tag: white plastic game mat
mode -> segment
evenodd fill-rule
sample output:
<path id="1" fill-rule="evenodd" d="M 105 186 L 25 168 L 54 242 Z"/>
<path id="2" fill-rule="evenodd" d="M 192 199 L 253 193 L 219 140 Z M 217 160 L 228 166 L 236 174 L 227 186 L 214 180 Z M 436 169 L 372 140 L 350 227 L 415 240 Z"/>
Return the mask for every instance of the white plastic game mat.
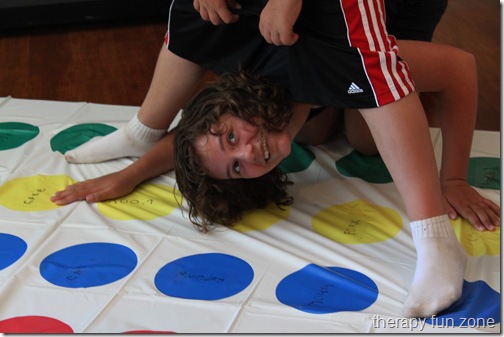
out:
<path id="1" fill-rule="evenodd" d="M 443 313 L 426 319 L 401 318 L 401 309 L 414 274 L 416 257 L 407 218 L 400 196 L 380 157 L 366 157 L 354 152 L 341 137 L 318 147 L 304 147 L 294 144 L 292 154 L 281 165 L 295 183 L 289 190 L 296 202 L 282 210 L 273 207 L 248 213 L 234 229 L 218 228 L 206 235 L 196 230 L 179 204 L 173 172 L 148 181 L 124 198 L 93 204 L 82 201 L 58 207 L 48 199 L 57 191 L 72 183 L 114 172 L 129 165 L 135 159 L 127 158 L 96 164 L 68 164 L 62 154 L 96 136 L 103 136 L 126 124 L 139 108 L 133 107 L 16 99 L 0 97 L 0 333 L 313 333 L 424 332 L 432 333 L 501 332 L 500 281 L 500 228 L 493 232 L 478 232 L 465 220 L 452 221 L 456 234 L 469 256 L 461 299 Z M 500 133 L 477 131 L 474 138 L 467 181 L 480 193 L 500 205 Z M 430 129 L 439 165 L 441 149 L 440 129 Z"/>

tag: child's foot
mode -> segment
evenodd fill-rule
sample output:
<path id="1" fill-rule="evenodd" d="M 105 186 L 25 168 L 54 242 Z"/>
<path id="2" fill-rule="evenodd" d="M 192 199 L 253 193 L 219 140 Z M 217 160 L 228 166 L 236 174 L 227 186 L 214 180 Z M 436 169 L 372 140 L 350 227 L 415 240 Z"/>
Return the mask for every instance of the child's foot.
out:
<path id="1" fill-rule="evenodd" d="M 140 157 L 146 153 L 167 131 L 163 129 L 152 129 L 142 124 L 136 116 L 125 126 L 104 137 L 96 137 L 84 144 L 73 150 L 65 152 L 65 159 L 71 163 L 95 163 L 125 157 Z"/>
<path id="2" fill-rule="evenodd" d="M 403 316 L 408 317 L 430 317 L 447 308 L 461 297 L 467 255 L 459 243 L 447 216 L 444 215 L 428 219 L 417 221 L 411 223 L 412 233 L 417 251 L 417 263 L 413 282 L 403 308 Z"/>

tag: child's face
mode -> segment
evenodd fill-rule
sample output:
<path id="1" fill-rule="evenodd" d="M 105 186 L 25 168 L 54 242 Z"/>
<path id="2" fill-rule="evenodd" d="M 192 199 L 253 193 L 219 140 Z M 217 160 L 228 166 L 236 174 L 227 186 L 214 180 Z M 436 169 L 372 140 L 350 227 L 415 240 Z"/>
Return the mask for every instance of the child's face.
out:
<path id="1" fill-rule="evenodd" d="M 212 134 L 201 135 L 196 141 L 197 151 L 201 157 L 203 165 L 207 168 L 211 177 L 218 179 L 255 178 L 267 173 L 279 164 L 281 160 L 288 156 L 291 150 L 291 140 L 288 134 L 282 131 L 270 131 L 247 122 L 233 115 L 226 113 L 220 117 L 218 123 L 212 127 Z"/>

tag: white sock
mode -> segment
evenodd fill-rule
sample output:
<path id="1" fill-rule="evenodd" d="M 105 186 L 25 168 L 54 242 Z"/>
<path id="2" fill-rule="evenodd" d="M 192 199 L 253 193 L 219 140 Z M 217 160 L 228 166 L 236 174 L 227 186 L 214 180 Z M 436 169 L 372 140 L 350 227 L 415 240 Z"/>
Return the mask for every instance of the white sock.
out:
<path id="1" fill-rule="evenodd" d="M 403 316 L 408 317 L 430 317 L 447 308 L 461 297 L 467 254 L 458 241 L 447 215 L 443 215 L 427 219 L 411 222 L 412 236 L 417 252 L 417 262 L 413 282 L 403 308 Z"/>
<path id="2" fill-rule="evenodd" d="M 141 123 L 136 114 L 125 126 L 104 137 L 96 137 L 76 148 L 65 153 L 65 159 L 71 163 L 96 163 L 118 158 L 127 157 L 140 157 L 148 151 L 168 130 L 162 129 L 155 129 L 148 127 Z"/>

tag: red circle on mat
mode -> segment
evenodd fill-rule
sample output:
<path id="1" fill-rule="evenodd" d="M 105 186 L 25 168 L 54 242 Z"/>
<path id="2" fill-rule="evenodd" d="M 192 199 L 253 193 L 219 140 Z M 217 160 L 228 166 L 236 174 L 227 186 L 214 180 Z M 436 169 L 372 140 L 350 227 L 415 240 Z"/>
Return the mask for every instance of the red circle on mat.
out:
<path id="1" fill-rule="evenodd" d="M 3 333 L 73 333 L 72 328 L 68 325 L 56 319 L 48 317 L 40 316 L 23 316 L 21 317 L 16 317 L 0 321 L 0 331 Z"/>

